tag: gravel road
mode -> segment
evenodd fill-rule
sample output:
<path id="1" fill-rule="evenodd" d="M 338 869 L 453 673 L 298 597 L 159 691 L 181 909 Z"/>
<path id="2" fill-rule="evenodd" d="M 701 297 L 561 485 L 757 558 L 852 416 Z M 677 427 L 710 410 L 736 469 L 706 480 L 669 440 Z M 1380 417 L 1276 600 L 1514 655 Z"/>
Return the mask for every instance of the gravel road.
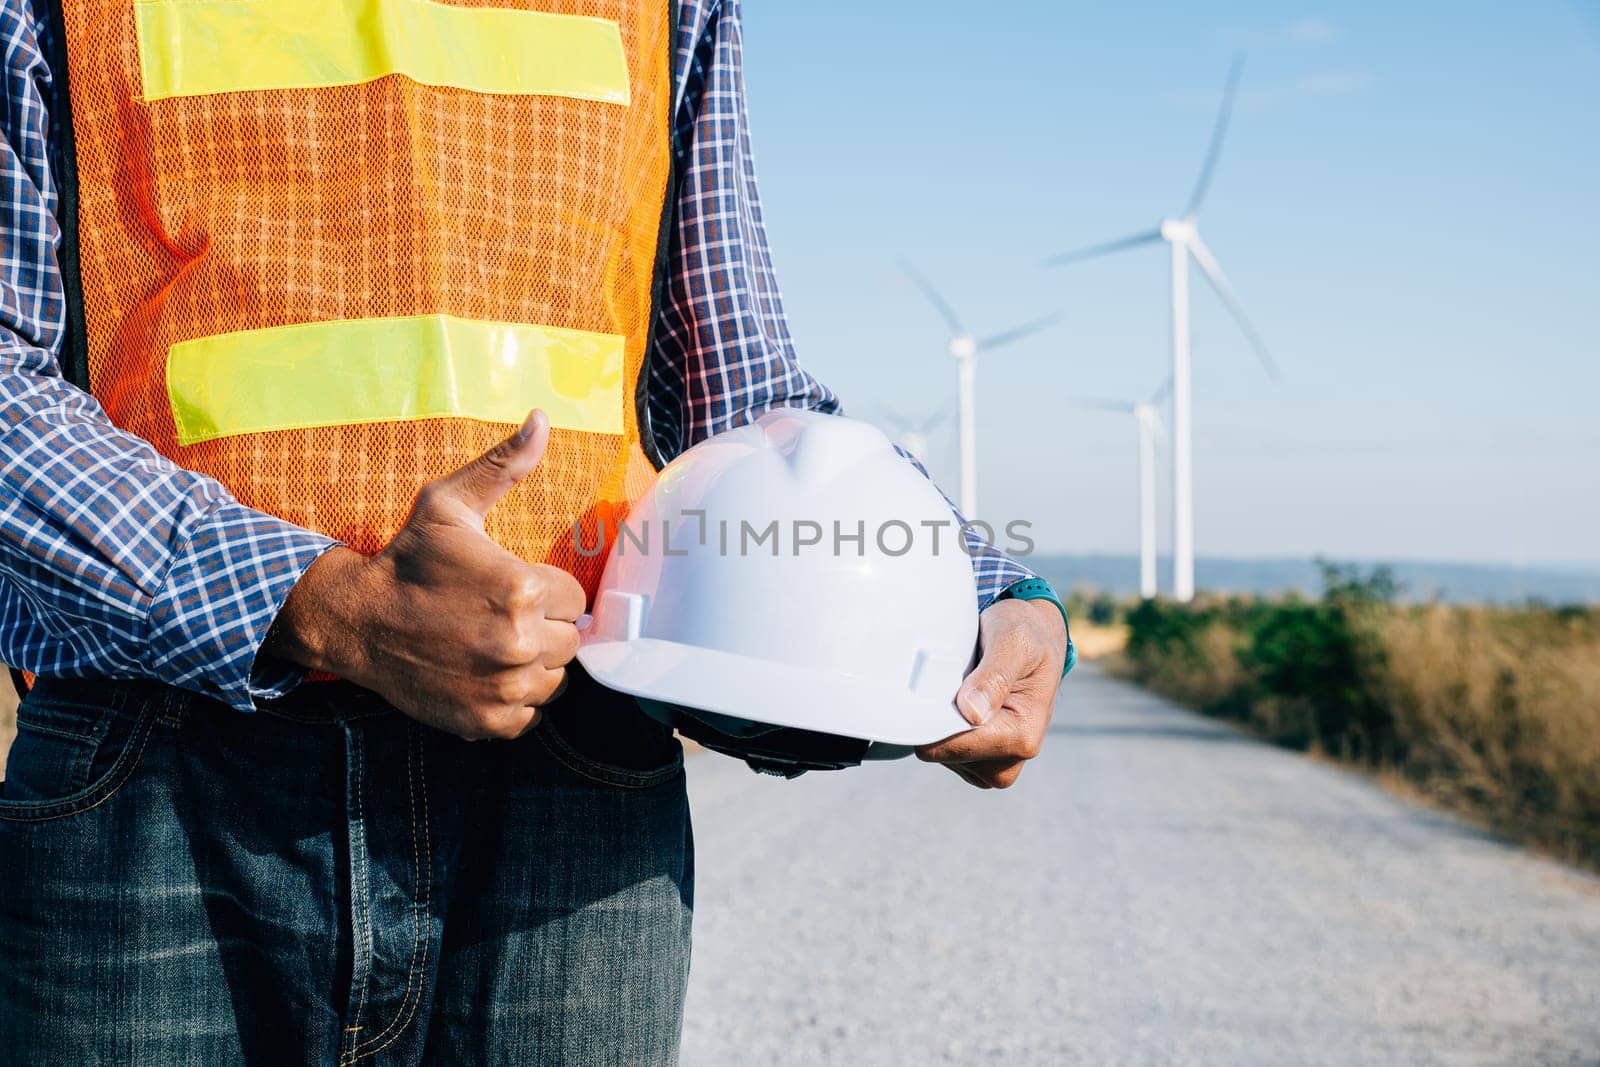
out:
<path id="1" fill-rule="evenodd" d="M 1046 753 L 1011 792 L 976 793 L 947 772 L 912 762 L 779 782 L 707 753 L 689 761 L 698 845 L 696 948 L 684 1039 L 684 1064 L 1233 1064 L 1600 1064 L 1600 880 L 1528 854 L 1452 818 L 1399 801 L 1354 774 L 1255 742 L 1085 667 L 1069 680 Z"/>

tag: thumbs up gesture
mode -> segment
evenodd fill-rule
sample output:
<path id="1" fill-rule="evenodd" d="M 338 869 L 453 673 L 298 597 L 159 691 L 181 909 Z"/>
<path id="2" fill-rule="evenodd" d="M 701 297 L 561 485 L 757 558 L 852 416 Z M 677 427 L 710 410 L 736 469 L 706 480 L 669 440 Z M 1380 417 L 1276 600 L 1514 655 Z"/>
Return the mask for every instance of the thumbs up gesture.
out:
<path id="1" fill-rule="evenodd" d="M 513 435 L 454 472 L 422 488 L 405 525 L 383 551 L 371 558 L 338 548 L 317 559 L 291 592 L 264 647 L 272 654 L 317 670 L 329 671 L 373 691 L 419 721 L 466 738 L 514 738 L 537 724 L 540 706 L 558 695 L 579 642 L 575 623 L 585 606 L 585 592 L 576 580 L 556 567 L 528 564 L 495 544 L 483 531 L 488 510 L 538 465 L 550 436 L 548 418 L 536 410 Z"/>

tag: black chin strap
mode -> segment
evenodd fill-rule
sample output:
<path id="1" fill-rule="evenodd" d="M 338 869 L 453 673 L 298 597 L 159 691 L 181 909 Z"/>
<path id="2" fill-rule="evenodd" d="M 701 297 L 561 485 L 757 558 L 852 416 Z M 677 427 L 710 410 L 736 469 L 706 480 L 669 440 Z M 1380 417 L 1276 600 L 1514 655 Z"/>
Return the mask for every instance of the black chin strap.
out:
<path id="1" fill-rule="evenodd" d="M 742 736 L 720 729 L 706 718 L 722 719 L 681 707 L 649 702 L 646 713 L 673 726 L 679 733 L 714 751 L 743 760 L 757 772 L 791 779 L 812 770 L 840 770 L 858 766 L 869 754 L 871 742 L 794 728 L 770 727 Z"/>

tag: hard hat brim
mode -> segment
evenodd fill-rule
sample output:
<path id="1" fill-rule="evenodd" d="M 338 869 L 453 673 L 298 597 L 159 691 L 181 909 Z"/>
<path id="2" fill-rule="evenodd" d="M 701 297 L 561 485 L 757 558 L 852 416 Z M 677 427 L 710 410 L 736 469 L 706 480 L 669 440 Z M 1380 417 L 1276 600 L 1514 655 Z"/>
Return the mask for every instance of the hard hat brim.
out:
<path id="1" fill-rule="evenodd" d="M 929 744 L 972 729 L 951 700 L 939 700 L 905 689 L 888 688 L 880 682 L 651 638 L 620 640 L 585 636 L 577 660 L 601 685 L 627 694 L 752 721 L 896 745 L 915 746 Z"/>

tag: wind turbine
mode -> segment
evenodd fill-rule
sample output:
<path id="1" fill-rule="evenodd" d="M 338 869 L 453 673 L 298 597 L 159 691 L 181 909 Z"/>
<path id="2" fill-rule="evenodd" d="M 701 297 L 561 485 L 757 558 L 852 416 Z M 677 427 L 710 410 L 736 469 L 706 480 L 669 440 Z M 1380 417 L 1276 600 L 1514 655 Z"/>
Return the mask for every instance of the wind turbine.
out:
<path id="1" fill-rule="evenodd" d="M 978 354 L 1004 347 L 1044 330 L 1059 320 L 1060 313 L 1056 312 L 993 335 L 978 338 L 965 327 L 951 305 L 936 288 L 907 261 L 902 259 L 900 265 L 903 272 L 922 293 L 944 321 L 949 331 L 947 351 L 957 362 L 960 466 L 960 501 L 962 516 L 975 519 L 977 510 L 977 488 L 975 422 L 975 365 Z"/>
<path id="2" fill-rule="evenodd" d="M 1109 411 L 1132 415 L 1136 423 L 1138 439 L 1138 508 L 1140 567 L 1140 596 L 1148 600 L 1158 594 L 1155 501 L 1155 451 L 1157 443 L 1163 436 L 1163 429 L 1157 406 L 1171 387 L 1169 382 L 1163 385 L 1145 402 L 1132 402 L 1094 398 L 1078 398 L 1069 401 L 1070 406 L 1081 409 Z"/>
<path id="3" fill-rule="evenodd" d="M 1171 254 L 1172 402 L 1172 452 L 1173 594 L 1180 603 L 1192 600 L 1194 589 L 1193 480 L 1192 463 L 1192 390 L 1190 364 L 1189 259 L 1193 259 L 1249 341 L 1270 378 L 1278 380 L 1276 364 L 1216 260 L 1199 235 L 1197 215 L 1209 189 L 1230 122 L 1243 65 L 1242 55 L 1232 65 L 1201 171 L 1182 215 L 1163 219 L 1157 228 L 1046 259 L 1044 267 L 1060 266 L 1166 240 Z"/>
<path id="4" fill-rule="evenodd" d="M 895 443 L 926 463 L 928 459 L 929 436 L 950 420 L 952 411 L 947 407 L 920 421 L 910 418 L 897 409 L 885 407 L 882 412 L 882 419 L 894 430 Z"/>

